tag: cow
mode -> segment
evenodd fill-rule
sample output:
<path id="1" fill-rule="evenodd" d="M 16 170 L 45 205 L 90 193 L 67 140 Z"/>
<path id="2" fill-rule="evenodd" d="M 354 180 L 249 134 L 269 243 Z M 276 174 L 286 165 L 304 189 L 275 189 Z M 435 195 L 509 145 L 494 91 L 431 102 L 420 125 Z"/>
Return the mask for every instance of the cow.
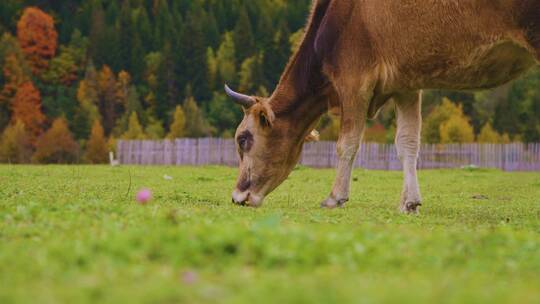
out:
<path id="1" fill-rule="evenodd" d="M 256 207 L 261 205 L 265 197 L 284 181 L 297 163 L 304 144 L 322 115 L 330 109 L 339 109 L 341 125 L 337 147 L 338 161 L 335 181 L 328 197 L 320 205 L 325 208 L 342 207 L 349 199 L 351 173 L 367 119 L 374 118 L 383 105 L 393 99 L 397 117 L 396 148 L 403 166 L 404 180 L 399 209 L 406 213 L 417 213 L 422 202 L 417 176 L 417 161 L 420 146 L 422 89 L 472 90 L 493 88 L 509 82 L 539 63 L 540 55 L 540 0 L 315 0 L 313 4 L 302 42 L 289 61 L 274 92 L 267 98 L 238 93 L 225 86 L 226 93 L 244 108 L 244 117 L 237 130 L 235 137 L 240 163 L 238 181 L 231 198 L 235 204 Z"/>

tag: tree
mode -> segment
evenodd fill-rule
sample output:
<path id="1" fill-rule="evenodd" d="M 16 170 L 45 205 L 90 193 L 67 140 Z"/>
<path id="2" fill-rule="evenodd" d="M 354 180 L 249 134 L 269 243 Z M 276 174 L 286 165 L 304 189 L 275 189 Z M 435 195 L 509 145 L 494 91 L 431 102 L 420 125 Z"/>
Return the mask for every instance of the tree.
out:
<path id="1" fill-rule="evenodd" d="M 28 81 L 19 86 L 16 94 L 11 104 L 12 120 L 13 124 L 20 120 L 24 124 L 30 135 L 34 139 L 41 134 L 43 125 L 46 119 L 41 110 L 41 98 L 40 93 L 34 86 L 32 82 Z"/>
<path id="2" fill-rule="evenodd" d="M 441 143 L 440 126 L 447 121 L 453 116 L 458 116 L 463 115 L 461 108 L 453 103 L 447 98 L 443 98 L 442 103 L 438 106 L 434 108 L 424 121 L 422 135 L 424 142 L 429 143 Z"/>
<path id="3" fill-rule="evenodd" d="M 118 113 L 118 106 L 119 104 L 117 96 L 117 87 L 116 78 L 109 66 L 104 65 L 101 71 L 98 73 L 97 78 L 99 102 L 98 107 L 100 111 L 101 116 L 103 119 L 103 124 L 106 134 L 110 134 L 113 129 L 114 128 Z"/>
<path id="4" fill-rule="evenodd" d="M 384 126 L 380 123 L 374 123 L 371 127 L 367 128 L 364 135 L 363 140 L 365 142 L 386 143 L 387 141 L 387 131 Z"/>
<path id="5" fill-rule="evenodd" d="M 238 107 L 231 103 L 227 96 L 220 92 L 215 92 L 212 99 L 209 104 L 208 111 L 208 120 L 213 127 L 216 128 L 216 135 L 225 136 L 225 135 L 234 134 L 234 131 L 237 125 L 241 120 L 242 110 Z"/>
<path id="6" fill-rule="evenodd" d="M 92 129 L 90 137 L 87 142 L 86 146 L 85 161 L 92 164 L 98 164 L 107 163 L 108 159 L 108 150 L 107 141 L 104 135 L 104 131 L 99 121 L 100 120 L 95 120 Z"/>
<path id="7" fill-rule="evenodd" d="M 80 67 L 85 65 L 84 64 L 88 42 L 86 38 L 82 37 L 80 32 L 77 30 L 73 33 L 69 46 L 60 46 L 60 55 L 51 60 L 49 67 L 42 77 L 44 81 L 52 84 L 59 85 L 69 86 L 78 79 L 81 70 Z"/>
<path id="8" fill-rule="evenodd" d="M 9 126 L 5 129 L 0 140 L 0 162 L 21 164 L 30 162 L 32 151 L 30 140 L 30 138 L 25 129 L 24 125 L 21 121 L 17 121 L 16 123 Z"/>
<path id="9" fill-rule="evenodd" d="M 224 35 L 223 41 L 220 46 L 216 55 L 217 71 L 219 76 L 217 79 L 219 83 L 223 83 L 236 84 L 236 65 L 235 44 L 232 35 L 233 34 L 229 32 Z"/>
<path id="10" fill-rule="evenodd" d="M 181 138 L 185 136 L 185 132 L 186 120 L 184 112 L 181 106 L 177 105 L 175 110 L 173 123 L 171 124 L 169 133 L 166 138 L 173 140 L 171 139 Z"/>
<path id="11" fill-rule="evenodd" d="M 502 141 L 501 135 L 494 130 L 491 124 L 489 122 L 485 124 L 481 130 L 480 134 L 478 135 L 477 142 L 482 143 L 501 143 Z"/>
<path id="12" fill-rule="evenodd" d="M 146 134 L 144 133 L 143 128 L 140 123 L 136 112 L 132 112 L 130 116 L 129 121 L 128 129 L 122 136 L 123 139 L 128 140 L 142 140 L 147 138 Z"/>
<path id="13" fill-rule="evenodd" d="M 0 40 L 0 66 L 2 66 L 3 86 L 0 95 L 0 103 L 9 104 L 12 98 L 14 97 L 18 87 L 23 83 L 30 80 L 31 76 L 31 71 L 27 64 L 23 54 L 16 39 L 9 34 L 5 33 Z"/>
<path id="14" fill-rule="evenodd" d="M 261 83 L 264 83 L 264 76 L 263 65 L 264 59 L 262 55 L 256 55 L 246 59 L 242 64 L 239 74 L 240 81 L 239 86 L 239 90 L 247 94 L 255 94 Z"/>
<path id="15" fill-rule="evenodd" d="M 50 129 L 45 132 L 38 140 L 36 146 L 36 151 L 31 160 L 36 163 L 55 163 L 59 164 L 76 162 L 78 158 L 79 148 L 77 144 L 74 140 L 65 120 L 62 118 L 58 118 L 53 123 Z"/>
<path id="16" fill-rule="evenodd" d="M 98 106 L 99 102 L 97 77 L 97 73 L 92 62 L 90 62 L 86 69 L 85 78 L 79 82 L 79 85 L 76 96 L 79 104 L 74 116 L 73 131 L 77 139 L 84 139 L 89 138 L 91 125 L 95 120 L 102 120 Z"/>
<path id="17" fill-rule="evenodd" d="M 200 109 L 199 109 L 195 100 L 193 97 L 188 97 L 183 104 L 183 108 L 186 119 L 185 128 L 185 133 L 186 137 L 193 138 L 209 136 L 212 130 Z"/>
<path id="18" fill-rule="evenodd" d="M 333 141 L 337 140 L 339 136 L 340 126 L 340 118 L 336 116 L 331 114 L 328 114 L 323 116 L 321 120 L 320 127 L 321 125 L 320 139 L 326 141 Z"/>
<path id="19" fill-rule="evenodd" d="M 246 9 L 243 5 L 240 9 L 239 17 L 238 17 L 234 32 L 234 45 L 241 46 L 237 51 L 238 55 L 236 59 L 238 63 L 242 62 L 247 58 L 253 55 L 255 51 L 255 44 L 252 31 L 252 26 Z"/>
<path id="20" fill-rule="evenodd" d="M 145 132 L 148 138 L 151 139 L 157 140 L 158 139 L 163 139 L 165 135 L 165 130 L 163 127 L 163 122 L 159 120 L 152 116 L 149 116 L 147 126 L 145 129 Z"/>
<path id="21" fill-rule="evenodd" d="M 466 117 L 466 116 L 461 113 L 461 115 L 454 115 L 452 116 L 440 126 L 440 133 L 441 143 L 470 143 L 474 141 L 474 133 L 473 128 Z"/>
<path id="22" fill-rule="evenodd" d="M 32 70 L 35 75 L 40 75 L 43 71 L 47 69 L 49 60 L 54 57 L 57 47 L 57 33 L 54 26 L 54 21 L 52 17 L 36 7 L 27 7 L 24 11 L 17 25 L 17 36 L 21 49 L 25 54 L 31 66 Z"/>

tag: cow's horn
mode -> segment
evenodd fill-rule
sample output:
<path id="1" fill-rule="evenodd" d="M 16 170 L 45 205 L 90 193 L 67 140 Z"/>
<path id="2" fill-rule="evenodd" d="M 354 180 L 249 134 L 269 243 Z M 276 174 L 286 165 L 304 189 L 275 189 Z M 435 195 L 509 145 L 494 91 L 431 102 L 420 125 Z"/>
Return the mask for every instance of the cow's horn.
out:
<path id="1" fill-rule="evenodd" d="M 225 85 L 225 90 L 227 95 L 232 98 L 239 104 L 244 107 L 249 108 L 256 102 L 254 98 L 250 96 L 238 93 L 230 89 L 228 85 Z"/>

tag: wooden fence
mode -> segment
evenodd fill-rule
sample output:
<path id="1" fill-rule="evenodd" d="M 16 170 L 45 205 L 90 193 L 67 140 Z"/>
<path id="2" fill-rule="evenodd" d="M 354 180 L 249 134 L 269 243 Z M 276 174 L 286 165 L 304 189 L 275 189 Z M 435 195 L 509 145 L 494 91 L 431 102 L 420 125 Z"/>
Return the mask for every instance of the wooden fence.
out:
<path id="1" fill-rule="evenodd" d="M 120 164 L 153 165 L 188 165 L 192 166 L 207 165 L 219 165 L 236 166 L 238 162 L 234 139 L 207 138 L 199 139 L 183 139 L 172 141 L 118 141 L 117 156 Z M 466 166 L 475 166 L 483 168 L 496 168 L 508 171 L 540 171 L 540 143 L 534 144 L 472 144 L 428 145 L 422 145 L 418 167 L 422 169 L 455 168 Z M 401 170 L 401 164 L 396 153 L 395 146 L 390 144 L 363 143 L 355 163 L 356 167 L 380 170 Z M 337 159 L 335 142 L 317 142 L 305 144 L 300 162 L 302 165 L 319 168 L 328 168 L 335 167 Z"/>

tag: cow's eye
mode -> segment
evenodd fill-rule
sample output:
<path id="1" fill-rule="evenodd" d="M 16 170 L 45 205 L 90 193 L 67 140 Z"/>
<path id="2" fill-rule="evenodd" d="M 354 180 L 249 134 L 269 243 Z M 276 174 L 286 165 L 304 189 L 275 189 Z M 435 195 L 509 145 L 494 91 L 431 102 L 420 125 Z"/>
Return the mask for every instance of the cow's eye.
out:
<path id="1" fill-rule="evenodd" d="M 244 137 L 239 137 L 238 140 L 238 144 L 241 149 L 245 149 L 246 143 L 247 143 L 247 139 Z"/>
<path id="2" fill-rule="evenodd" d="M 238 145 L 240 149 L 241 150 L 246 152 L 249 151 L 253 143 L 253 138 L 252 134 L 248 131 L 246 131 L 244 132 L 238 136 L 237 141 Z"/>

